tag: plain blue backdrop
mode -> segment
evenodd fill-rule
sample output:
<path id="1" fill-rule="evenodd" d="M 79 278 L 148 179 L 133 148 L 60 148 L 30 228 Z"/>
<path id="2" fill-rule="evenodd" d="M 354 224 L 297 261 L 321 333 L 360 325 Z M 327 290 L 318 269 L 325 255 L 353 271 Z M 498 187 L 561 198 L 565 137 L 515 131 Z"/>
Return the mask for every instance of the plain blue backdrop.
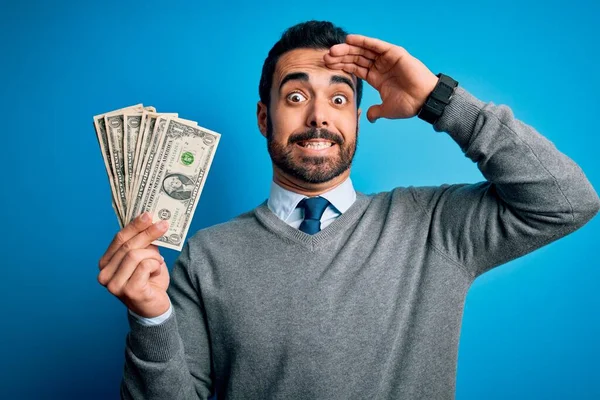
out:
<path id="1" fill-rule="evenodd" d="M 97 282 L 97 261 L 119 227 L 111 205 L 109 185 L 92 124 L 93 115 L 140 102 L 194 121 L 223 135 L 189 233 L 228 220 L 262 202 L 268 195 L 271 167 L 264 139 L 258 131 L 255 114 L 260 73 L 266 53 L 288 26 L 310 19 L 328 19 L 354 33 L 359 33 L 401 45 L 436 73 L 444 71 L 481 100 L 510 106 L 516 117 L 535 128 L 580 165 L 596 189 L 600 188 L 598 113 L 600 106 L 598 2 L 440 1 L 296 2 L 175 2 L 2 1 L 0 11 L 0 95 L 3 180 L 0 199 L 2 225 L 1 256 L 0 399 L 116 399 L 123 367 L 125 338 L 128 330 L 125 307 Z M 600 399 L 599 299 L 600 265 L 596 253 L 600 231 L 600 218 L 596 218 L 580 230 L 552 244 L 491 271 L 476 280 L 468 294 L 459 349 L 456 399 Z M 445 133 L 438 133 L 420 119 L 368 122 L 363 112 L 358 150 L 351 176 L 357 189 L 368 194 L 399 186 L 475 182 L 484 179 L 477 168 Z M 363 109 L 380 102 L 376 91 L 367 86 L 363 100 Z M 178 253 L 162 250 L 170 268 Z"/>

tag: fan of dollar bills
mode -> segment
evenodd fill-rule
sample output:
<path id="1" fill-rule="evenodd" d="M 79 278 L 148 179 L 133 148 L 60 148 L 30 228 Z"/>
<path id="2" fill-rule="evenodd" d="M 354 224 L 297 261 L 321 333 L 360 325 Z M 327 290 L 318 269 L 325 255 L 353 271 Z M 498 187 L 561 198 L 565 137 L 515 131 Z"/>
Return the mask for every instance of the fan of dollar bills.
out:
<path id="1" fill-rule="evenodd" d="M 111 187 L 114 211 L 115 209 L 121 228 L 143 212 L 150 212 L 154 222 L 162 219 L 169 221 L 169 229 L 162 237 L 153 244 L 181 251 L 220 138 L 220 134 L 199 126 L 196 122 L 179 118 L 177 113 L 157 113 L 155 107 L 136 105 L 94 116 L 94 125 Z"/>

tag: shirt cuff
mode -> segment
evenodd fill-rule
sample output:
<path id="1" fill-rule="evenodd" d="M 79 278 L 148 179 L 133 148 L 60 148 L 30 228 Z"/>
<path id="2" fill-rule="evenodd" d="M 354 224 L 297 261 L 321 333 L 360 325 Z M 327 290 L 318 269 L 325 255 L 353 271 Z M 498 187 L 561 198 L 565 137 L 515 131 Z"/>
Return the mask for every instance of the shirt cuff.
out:
<path id="1" fill-rule="evenodd" d="M 169 309 L 163 314 L 156 317 L 150 318 L 143 317 L 137 314 L 130 310 L 129 311 L 130 314 L 135 317 L 136 320 L 141 324 L 147 326 L 151 326 L 158 325 L 165 321 L 172 313 L 172 305 L 171 303 Z"/>

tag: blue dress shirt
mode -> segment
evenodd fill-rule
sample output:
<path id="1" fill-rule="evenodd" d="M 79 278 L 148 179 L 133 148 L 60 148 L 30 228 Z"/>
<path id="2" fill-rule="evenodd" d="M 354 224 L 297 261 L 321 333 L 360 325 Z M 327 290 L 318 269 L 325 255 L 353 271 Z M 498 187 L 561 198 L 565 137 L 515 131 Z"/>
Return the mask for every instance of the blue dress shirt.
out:
<path id="1" fill-rule="evenodd" d="M 290 191 L 283 188 L 272 181 L 269 199 L 267 204 L 269 209 L 282 220 L 297 230 L 304 219 L 304 208 L 296 208 L 302 199 L 307 198 L 307 196 Z M 331 223 L 351 206 L 356 199 L 356 193 L 349 177 L 343 183 L 320 196 L 328 200 L 330 204 L 326 209 L 321 218 L 321 229 L 323 229 Z"/>

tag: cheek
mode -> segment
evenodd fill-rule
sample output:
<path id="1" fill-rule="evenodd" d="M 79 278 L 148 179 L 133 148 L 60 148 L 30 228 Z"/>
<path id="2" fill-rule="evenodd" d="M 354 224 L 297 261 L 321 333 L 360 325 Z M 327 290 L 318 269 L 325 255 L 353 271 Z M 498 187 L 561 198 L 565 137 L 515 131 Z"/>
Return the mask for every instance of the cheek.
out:
<path id="1" fill-rule="evenodd" d="M 301 131 L 304 127 L 302 113 L 300 110 L 293 110 L 284 109 L 280 110 L 274 110 L 271 117 L 274 138 L 281 142 L 287 141 L 288 137 L 293 133 Z"/>
<path id="2" fill-rule="evenodd" d="M 358 123 L 356 114 L 343 115 L 344 117 L 338 120 L 337 128 L 342 132 L 343 132 L 344 136 L 347 141 L 353 141 L 356 139 L 357 131 L 357 123 Z"/>

